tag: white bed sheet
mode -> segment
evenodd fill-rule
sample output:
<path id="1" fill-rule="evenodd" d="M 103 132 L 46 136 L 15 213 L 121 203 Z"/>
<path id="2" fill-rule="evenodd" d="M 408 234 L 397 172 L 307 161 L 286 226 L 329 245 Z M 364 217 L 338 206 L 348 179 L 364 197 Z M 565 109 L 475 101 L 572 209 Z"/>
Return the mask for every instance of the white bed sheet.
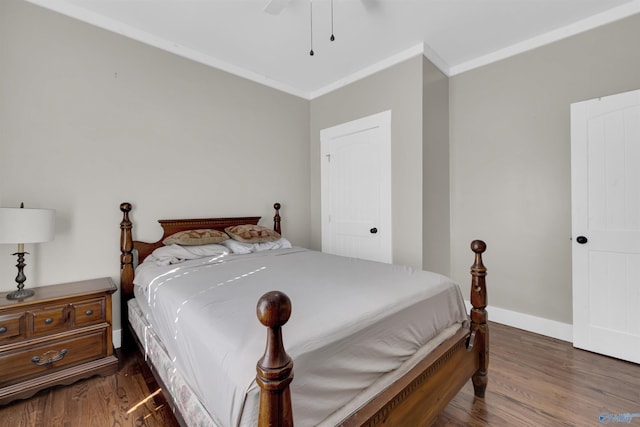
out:
<path id="1" fill-rule="evenodd" d="M 188 261 L 173 266 L 159 266 L 151 262 L 143 263 L 136 271 L 135 292 L 142 311 L 187 382 L 220 426 L 255 425 L 255 410 L 243 411 L 244 406 L 254 407 L 258 389 L 255 380 L 255 363 L 264 350 L 265 328 L 256 320 L 255 309 L 258 298 L 265 292 L 276 289 L 285 292 L 293 302 L 293 315 L 283 331 L 286 350 L 294 361 L 294 380 L 291 385 L 294 419 L 297 425 L 309 426 L 318 424 L 385 374 L 399 367 L 419 349 L 445 329 L 466 322 L 466 312 L 459 288 L 446 277 L 409 268 L 329 255 L 297 247 L 244 255 L 234 255 Z"/>

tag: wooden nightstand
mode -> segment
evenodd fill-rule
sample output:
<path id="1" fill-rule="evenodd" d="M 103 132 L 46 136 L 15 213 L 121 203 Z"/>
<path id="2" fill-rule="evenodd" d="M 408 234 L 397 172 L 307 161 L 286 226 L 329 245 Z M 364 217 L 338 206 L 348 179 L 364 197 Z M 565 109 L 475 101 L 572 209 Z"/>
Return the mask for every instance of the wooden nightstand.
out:
<path id="1" fill-rule="evenodd" d="M 34 288 L 36 292 L 34 296 L 18 301 L 5 299 L 7 292 L 0 293 L 0 406 L 13 400 L 30 397 L 38 391 L 51 386 L 71 383 L 94 375 L 109 375 L 117 372 L 118 362 L 113 353 L 112 336 L 112 295 L 117 289 L 110 277 Z"/>

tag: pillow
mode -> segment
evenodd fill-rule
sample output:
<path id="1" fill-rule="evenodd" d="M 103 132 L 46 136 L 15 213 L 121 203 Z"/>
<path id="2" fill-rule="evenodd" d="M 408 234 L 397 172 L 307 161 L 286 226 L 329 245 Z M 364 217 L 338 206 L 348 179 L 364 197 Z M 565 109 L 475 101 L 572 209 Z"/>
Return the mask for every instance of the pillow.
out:
<path id="1" fill-rule="evenodd" d="M 237 241 L 252 243 L 272 242 L 281 238 L 280 234 L 270 229 L 257 225 L 248 224 L 242 225 L 232 226 L 225 228 L 225 232 L 233 239 Z"/>
<path id="2" fill-rule="evenodd" d="M 163 240 L 163 244 L 168 245 L 174 244 L 183 245 L 201 245 L 221 243 L 229 238 L 227 234 L 221 231 L 213 229 L 197 229 L 195 230 L 189 230 L 178 232 L 170 236 Z"/>
<path id="3" fill-rule="evenodd" d="M 253 244 L 251 243 L 245 243 L 230 239 L 222 243 L 226 247 L 234 254 L 248 254 L 252 252 Z"/>
<path id="4" fill-rule="evenodd" d="M 154 260 L 157 264 L 162 265 L 176 264 L 185 260 L 195 259 L 205 257 L 226 255 L 230 253 L 230 249 L 220 244 L 198 245 L 183 246 L 176 244 L 170 244 L 172 245 L 165 246 L 155 249 L 152 253 L 150 258 Z"/>
<path id="5" fill-rule="evenodd" d="M 248 254 L 254 252 L 258 252 L 275 249 L 288 248 L 292 247 L 291 243 L 285 238 L 281 238 L 275 241 L 271 242 L 252 243 L 242 242 L 230 239 L 222 243 L 224 246 L 231 250 L 232 254 Z"/>

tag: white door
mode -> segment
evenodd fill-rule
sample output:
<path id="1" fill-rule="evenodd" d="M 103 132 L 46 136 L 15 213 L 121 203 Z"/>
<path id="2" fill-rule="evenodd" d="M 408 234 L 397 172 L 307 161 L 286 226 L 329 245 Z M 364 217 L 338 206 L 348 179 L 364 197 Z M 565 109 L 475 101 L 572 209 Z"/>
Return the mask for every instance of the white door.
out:
<path id="1" fill-rule="evenodd" d="M 572 104 L 571 109 L 573 276 L 573 330 L 575 347 L 634 362 L 640 364 L 640 323 L 637 318 L 640 307 L 640 90 Z"/>
<path id="2" fill-rule="evenodd" d="M 322 130 L 320 134 L 321 140 L 321 182 L 322 250 L 329 253 L 389 263 L 392 261 L 391 224 L 391 112 L 387 111 L 375 115 Z"/>

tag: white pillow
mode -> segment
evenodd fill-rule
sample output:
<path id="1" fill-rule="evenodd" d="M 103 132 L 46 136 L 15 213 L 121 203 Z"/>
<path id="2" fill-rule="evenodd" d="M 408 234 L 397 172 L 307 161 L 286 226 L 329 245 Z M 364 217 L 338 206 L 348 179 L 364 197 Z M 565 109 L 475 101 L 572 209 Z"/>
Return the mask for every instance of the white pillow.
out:
<path id="1" fill-rule="evenodd" d="M 220 244 L 197 245 L 183 246 L 175 244 L 172 244 L 155 249 L 151 254 L 154 261 L 160 265 L 166 265 L 178 263 L 186 260 L 212 256 L 226 255 L 230 253 L 230 249 Z"/>
<path id="2" fill-rule="evenodd" d="M 222 242 L 222 244 L 232 251 L 233 254 L 248 254 L 254 252 L 258 252 L 275 249 L 288 248 L 292 247 L 291 243 L 285 238 L 281 238 L 272 242 L 249 243 L 245 242 L 241 242 L 231 239 Z"/>

